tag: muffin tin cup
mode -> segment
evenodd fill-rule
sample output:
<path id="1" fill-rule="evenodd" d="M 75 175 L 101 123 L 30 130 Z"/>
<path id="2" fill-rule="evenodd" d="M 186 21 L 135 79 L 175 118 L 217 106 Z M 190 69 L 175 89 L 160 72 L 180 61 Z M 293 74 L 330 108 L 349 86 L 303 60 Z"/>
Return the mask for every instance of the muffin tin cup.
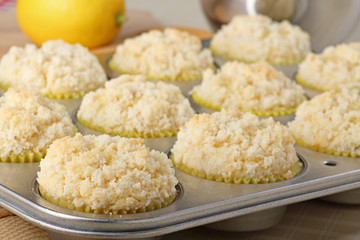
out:
<path id="1" fill-rule="evenodd" d="M 172 137 L 156 138 L 143 138 L 145 142 L 145 145 L 151 149 L 158 150 L 156 151 L 166 152 L 172 147 L 176 140 L 176 136 Z M 77 115 L 78 108 L 72 111 L 72 119 L 79 132 L 84 135 L 94 135 L 98 136 L 99 135 L 105 134 L 107 133 L 100 132 L 89 128 L 81 124 L 78 120 L 76 115 Z"/>
<path id="2" fill-rule="evenodd" d="M 197 79 L 197 80 L 179 81 L 161 81 L 165 83 L 173 84 L 179 87 L 182 93 L 185 97 L 189 97 L 190 96 L 189 92 L 191 91 L 194 86 L 201 84 L 202 79 Z M 159 82 L 157 81 L 152 81 L 155 82 Z"/>
<path id="3" fill-rule="evenodd" d="M 287 206 L 282 206 L 269 209 L 249 214 L 247 214 L 242 216 L 220 221 L 206 225 L 208 227 L 217 230 L 233 232 L 244 232 L 257 231 L 267 229 L 272 227 L 278 224 L 282 219 L 285 213 Z"/>
<path id="4" fill-rule="evenodd" d="M 356 205 L 360 204 L 360 187 L 359 189 L 355 189 L 335 194 L 333 194 L 320 198 L 323 200 L 330 202 L 343 204 Z"/>
<path id="5" fill-rule="evenodd" d="M 73 98 L 71 99 L 52 99 L 55 101 L 60 104 L 64 105 L 68 111 L 70 115 L 76 110 L 79 108 L 82 100 L 82 98 Z"/>
<path id="6" fill-rule="evenodd" d="M 315 90 L 302 86 L 302 87 L 304 90 L 305 94 L 308 99 L 311 99 L 316 96 L 323 93 L 324 92 L 322 92 Z"/>
<path id="7" fill-rule="evenodd" d="M 272 65 L 274 68 L 284 73 L 284 75 L 291 79 L 293 79 L 294 75 L 296 72 L 298 68 L 298 64 L 279 64 L 277 65 Z"/>
<path id="8" fill-rule="evenodd" d="M 277 121 L 285 125 L 290 121 L 291 121 L 295 118 L 295 114 L 289 114 L 287 115 L 269 116 L 259 116 L 260 119 L 265 119 L 271 117 L 276 121 Z M 190 97 L 189 100 L 192 107 L 197 113 L 206 113 L 210 114 L 216 112 L 216 110 L 202 106 L 198 104 Z"/>

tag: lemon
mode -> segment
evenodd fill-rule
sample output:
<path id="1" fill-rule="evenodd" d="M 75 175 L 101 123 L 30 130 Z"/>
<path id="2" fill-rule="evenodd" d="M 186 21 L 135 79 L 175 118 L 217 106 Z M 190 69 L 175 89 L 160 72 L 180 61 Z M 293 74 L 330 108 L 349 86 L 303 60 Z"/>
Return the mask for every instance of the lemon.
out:
<path id="1" fill-rule="evenodd" d="M 69 43 L 79 43 L 89 48 L 97 47 L 111 42 L 117 35 L 125 18 L 124 16 L 125 8 L 124 0 L 32 0 L 18 0 L 16 7 L 17 19 L 20 27 L 25 34 L 34 42 L 39 45 L 48 40 L 62 39 Z"/>

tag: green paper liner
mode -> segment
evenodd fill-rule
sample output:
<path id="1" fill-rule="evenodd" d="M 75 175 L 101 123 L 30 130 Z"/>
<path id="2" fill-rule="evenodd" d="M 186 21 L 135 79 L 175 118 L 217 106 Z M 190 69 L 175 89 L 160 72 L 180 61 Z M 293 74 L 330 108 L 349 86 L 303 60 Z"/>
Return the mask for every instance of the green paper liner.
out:
<path id="1" fill-rule="evenodd" d="M 49 202 L 59 206 L 65 208 L 78 211 L 90 213 L 105 214 L 125 214 L 142 213 L 155 210 L 166 207 L 167 206 L 171 204 L 175 200 L 176 196 L 176 194 L 170 196 L 162 202 L 160 203 L 153 203 L 145 207 L 134 209 L 126 210 L 128 209 L 106 209 L 102 208 L 98 209 L 94 209 L 89 206 L 76 207 L 75 205 L 67 200 L 66 200 L 59 198 L 54 197 L 49 195 L 46 190 L 39 185 L 39 192 L 42 197 Z"/>
<path id="2" fill-rule="evenodd" d="M 47 93 L 43 94 L 45 97 L 53 99 L 71 99 L 80 98 L 84 96 L 87 92 L 83 91 L 82 92 L 72 93 L 57 93 L 59 94 L 53 93 Z"/>
<path id="3" fill-rule="evenodd" d="M 293 136 L 297 144 L 303 147 L 310 149 L 314 151 L 320 152 L 332 155 L 340 156 L 345 157 L 354 157 L 352 158 L 360 157 L 360 155 L 355 154 L 357 153 L 349 152 L 340 152 L 322 147 L 321 146 L 311 145 L 307 143 L 303 140 L 295 137 Z"/>
<path id="4" fill-rule="evenodd" d="M 230 56 L 221 54 L 216 50 L 214 46 L 210 45 L 210 49 L 212 53 L 216 56 L 225 58 L 230 61 L 235 61 L 247 63 L 254 63 L 260 61 L 258 60 L 251 60 L 235 58 Z M 301 62 L 306 58 L 304 57 L 300 59 L 285 61 L 287 60 L 279 61 L 265 61 L 268 63 L 272 65 L 290 65 L 297 64 Z"/>
<path id="5" fill-rule="evenodd" d="M 135 138 L 160 138 L 173 137 L 177 135 L 178 131 L 179 130 L 164 130 L 160 132 L 150 132 L 146 133 L 140 132 L 133 132 L 127 131 L 123 132 L 115 131 L 106 131 L 103 127 L 95 125 L 89 122 L 84 120 L 81 118 L 77 118 L 80 124 L 90 129 L 95 130 L 99 132 L 105 133 L 113 135 L 116 135 L 124 137 Z"/>
<path id="6" fill-rule="evenodd" d="M 0 157 L 0 162 L 13 163 L 21 163 L 34 162 L 38 162 L 46 155 L 47 149 L 44 149 L 39 152 L 30 152 L 23 154 L 13 155 L 4 157 Z"/>
<path id="7" fill-rule="evenodd" d="M 202 78 L 202 74 L 197 74 L 199 75 L 196 75 L 188 77 L 170 78 L 162 77 L 150 76 L 146 75 L 146 77 L 150 80 L 171 81 L 190 81 L 197 80 Z M 127 72 L 123 70 L 116 66 L 115 67 L 114 61 L 112 56 L 108 62 L 108 65 L 111 70 L 116 72 L 120 74 L 127 74 L 132 75 L 141 74 L 139 73 L 133 73 Z M 215 72 L 216 70 L 216 66 L 212 66 L 212 68 Z"/>
<path id="8" fill-rule="evenodd" d="M 4 83 L 0 82 L 0 88 L 1 88 L 5 91 L 7 91 L 9 87 L 10 86 L 5 85 Z"/>
<path id="9" fill-rule="evenodd" d="M 288 109 L 275 111 L 264 111 L 250 110 L 246 111 L 242 109 L 239 109 L 240 111 L 245 112 L 250 112 L 258 116 L 278 116 L 294 114 L 296 112 L 297 108 L 298 107 L 296 107 Z M 199 97 L 196 93 L 197 92 L 193 92 L 191 95 L 191 96 L 195 103 L 204 107 L 206 107 L 214 110 L 219 111 L 223 108 L 222 107 L 217 105 L 214 105 L 208 101 L 205 100 Z M 305 97 L 303 101 L 306 99 Z"/>
<path id="10" fill-rule="evenodd" d="M 175 163 L 173 154 L 171 154 L 171 159 L 175 167 L 181 170 L 182 171 L 194 176 L 210 180 L 221 182 L 240 184 L 256 184 L 271 183 L 292 179 L 287 176 L 289 174 L 287 173 L 280 175 L 274 175 L 257 178 L 238 178 L 232 177 L 226 178 L 220 175 L 209 175 L 203 172 L 193 168 L 191 168 L 183 164 L 179 164 Z M 292 178 L 298 175 L 301 171 L 303 167 L 303 164 L 299 161 L 298 160 L 290 170 L 293 176 Z"/>
<path id="11" fill-rule="evenodd" d="M 69 99 L 80 98 L 84 96 L 87 93 L 91 91 L 95 90 L 94 88 L 93 90 L 77 92 L 75 93 L 47 93 L 41 94 L 44 96 L 51 99 Z M 12 86 L 10 86 L 6 85 L 0 82 L 0 88 L 1 88 L 6 91 Z"/>
<path id="12" fill-rule="evenodd" d="M 325 89 L 318 87 L 315 86 L 310 84 L 302 79 L 299 74 L 296 74 L 295 79 L 297 83 L 307 88 L 321 92 L 324 92 L 329 90 L 330 89 Z"/>

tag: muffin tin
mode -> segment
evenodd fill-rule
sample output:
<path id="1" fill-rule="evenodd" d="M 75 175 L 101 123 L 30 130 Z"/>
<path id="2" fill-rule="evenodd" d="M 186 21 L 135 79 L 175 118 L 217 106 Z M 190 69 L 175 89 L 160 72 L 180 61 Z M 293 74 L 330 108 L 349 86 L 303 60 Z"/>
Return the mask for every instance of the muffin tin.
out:
<path id="1" fill-rule="evenodd" d="M 360 162 L 358 158 L 349 158 L 333 156 L 312 151 L 296 145 L 297 152 L 305 167 L 300 174 L 292 179 L 280 182 L 264 184 L 235 184 L 212 181 L 195 177 L 180 171 L 176 169 L 176 175 L 179 180 L 177 188 L 178 194 L 174 203 L 167 207 L 150 212 L 122 215 L 107 215 L 81 212 L 62 208 L 46 201 L 39 195 L 36 174 L 39 167 L 39 163 L 27 163 L 21 164 L 1 163 L 0 172 L 0 205 L 20 216 L 30 222 L 48 230 L 53 239 L 90 239 L 94 237 L 106 239 L 126 239 L 154 237 L 184 229 L 207 224 L 211 227 L 222 230 L 233 231 L 258 230 L 276 224 L 281 218 L 286 205 L 297 202 L 328 195 L 360 187 Z M 260 218 L 256 216 L 261 216 L 262 224 L 259 223 Z M 243 222 L 247 223 L 245 230 Z"/>
<path id="2" fill-rule="evenodd" d="M 355 189 L 360 187 L 360 159 L 335 156 L 313 151 L 296 145 L 297 153 L 303 164 L 302 172 L 295 178 L 281 182 L 262 184 L 236 184 L 212 181 L 193 176 L 176 169 L 176 175 L 179 181 L 177 188 L 177 198 L 170 206 L 150 212 L 121 215 L 109 215 L 81 212 L 60 207 L 45 200 L 40 196 L 36 179 L 39 163 L 25 163 L 21 164 L 5 163 L 0 163 L 0 205 L 28 221 L 47 230 L 51 239 L 130 239 L 157 238 L 162 235 L 185 229 L 203 225 L 216 229 L 228 231 L 251 231 L 264 229 L 272 226 L 280 221 L 286 209 L 286 205 L 315 198 L 322 197 L 328 200 L 346 203 L 359 203 L 358 199 L 352 199 L 359 194 Z M 76 112 L 81 100 L 58 100 L 65 104 L 80 132 L 84 134 L 101 134 L 86 128 L 76 121 Z M 171 147 L 176 138 L 170 138 L 153 143 L 152 148 L 168 151 Z M 104 55 L 98 57 L 109 74 L 109 70 L 106 63 L 110 55 Z M 193 105 L 198 112 L 204 112 L 206 109 Z M 294 117 L 289 115 L 290 119 L 281 120 L 284 124 Z"/>

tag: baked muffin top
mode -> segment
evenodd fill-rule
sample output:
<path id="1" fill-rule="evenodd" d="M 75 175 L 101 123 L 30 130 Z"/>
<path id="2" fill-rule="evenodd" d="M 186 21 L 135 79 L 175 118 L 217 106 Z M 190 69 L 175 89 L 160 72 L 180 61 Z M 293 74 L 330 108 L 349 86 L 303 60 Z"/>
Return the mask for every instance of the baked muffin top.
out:
<path id="1" fill-rule="evenodd" d="M 151 79 L 160 80 L 193 80 L 201 78 L 201 72 L 205 69 L 213 65 L 213 60 L 209 49 L 202 49 L 201 42 L 199 38 L 184 31 L 173 28 L 166 28 L 163 30 L 152 30 L 135 37 L 126 39 L 123 43 L 118 46 L 113 57 L 113 64 L 114 68 L 124 73 L 133 74 L 142 74 Z"/>
<path id="2" fill-rule="evenodd" d="M 106 82 L 106 74 L 96 57 L 85 48 L 79 44 L 72 45 L 67 43 L 62 40 L 52 40 L 44 43 L 41 48 L 37 48 L 34 44 L 27 44 L 24 48 L 15 46 L 11 47 L 8 53 L 4 55 L 0 61 L 0 85 L 4 88 L 12 87 L 21 89 L 24 88 L 37 91 L 48 97 L 55 98 L 78 97 L 89 91 L 99 88 Z"/>
<path id="3" fill-rule="evenodd" d="M 228 107 L 234 107 L 244 111 L 249 111 L 254 113 L 269 112 L 267 113 L 279 112 L 296 108 L 305 98 L 303 88 L 288 78 L 281 72 L 277 70 L 269 64 L 265 62 L 260 62 L 252 64 L 241 63 L 233 61 L 225 63 L 215 74 L 211 69 L 204 71 L 203 75 L 203 79 L 200 85 L 194 87 L 191 93 L 195 93 L 199 98 L 204 100 L 214 106 L 219 106 L 219 108 Z"/>
<path id="4" fill-rule="evenodd" d="M 44 97 L 39 93 L 26 90 L 18 90 L 10 88 L 4 95 L 0 97 L 0 157 L 5 158 L 8 156 L 22 155 L 35 152 L 40 152 L 47 148 L 55 139 L 74 134 L 75 128 L 69 115 L 64 106 L 50 100 Z"/>
<path id="5" fill-rule="evenodd" d="M 295 120 L 289 123 L 289 127 L 298 143 L 305 146 L 313 149 L 319 151 L 343 155 L 360 156 L 360 135 L 358 134 L 360 130 L 360 93 L 359 95 L 360 86 L 356 89 L 345 89 L 341 92 L 337 93 L 333 90 L 321 94 L 316 96 L 309 101 L 303 102 L 297 109 Z"/>
<path id="6" fill-rule="evenodd" d="M 237 15 L 231 20 L 229 24 L 223 26 L 214 36 L 211 42 L 210 47 L 215 54 L 229 59 L 250 62 L 262 60 L 275 64 L 291 64 L 301 61 L 310 51 L 310 36 L 299 27 L 290 23 L 286 20 L 279 22 L 272 21 L 269 17 L 261 15 Z"/>
<path id="7" fill-rule="evenodd" d="M 165 202 L 173 199 L 176 194 L 175 186 L 178 182 L 171 162 L 164 153 L 148 149 L 144 144 L 143 139 L 133 139 L 103 135 L 97 136 L 76 134 L 74 138 L 67 137 L 57 140 L 49 147 L 47 155 L 40 163 L 40 169 L 37 180 L 41 189 L 55 199 L 63 199 L 77 208 L 86 207 L 96 210 L 130 212 L 153 205 L 160 205 Z"/>
<path id="8" fill-rule="evenodd" d="M 274 122 L 272 118 L 261 120 L 255 115 L 250 113 L 243 113 L 236 109 L 228 108 L 212 114 L 202 114 L 196 115 L 188 121 L 178 134 L 176 142 L 172 150 L 175 166 L 183 166 L 204 173 L 208 176 L 220 176 L 226 179 L 240 179 L 263 178 L 273 176 L 283 176 L 288 179 L 293 177 L 291 170 L 298 161 L 294 146 L 294 140 L 291 135 L 291 133 L 286 126 Z"/>
<path id="9" fill-rule="evenodd" d="M 360 42 L 354 42 L 352 43 L 345 43 L 334 46 L 326 47 L 322 53 L 318 54 L 310 53 L 299 66 L 297 77 L 298 82 L 311 88 L 321 91 L 332 90 L 330 89 L 341 90 L 344 85 L 353 83 L 360 82 Z"/>
<path id="10" fill-rule="evenodd" d="M 143 134 L 167 131 L 173 131 L 177 132 L 182 125 L 191 117 L 195 114 L 188 100 L 181 93 L 180 89 L 176 86 L 162 82 L 152 82 L 146 81 L 146 77 L 142 75 L 122 75 L 119 77 L 111 80 L 106 83 L 104 88 L 88 93 L 84 97 L 77 115 L 78 119 L 91 125 L 101 127 L 106 133 L 110 133 L 122 135 L 127 132 L 145 133 Z"/>

